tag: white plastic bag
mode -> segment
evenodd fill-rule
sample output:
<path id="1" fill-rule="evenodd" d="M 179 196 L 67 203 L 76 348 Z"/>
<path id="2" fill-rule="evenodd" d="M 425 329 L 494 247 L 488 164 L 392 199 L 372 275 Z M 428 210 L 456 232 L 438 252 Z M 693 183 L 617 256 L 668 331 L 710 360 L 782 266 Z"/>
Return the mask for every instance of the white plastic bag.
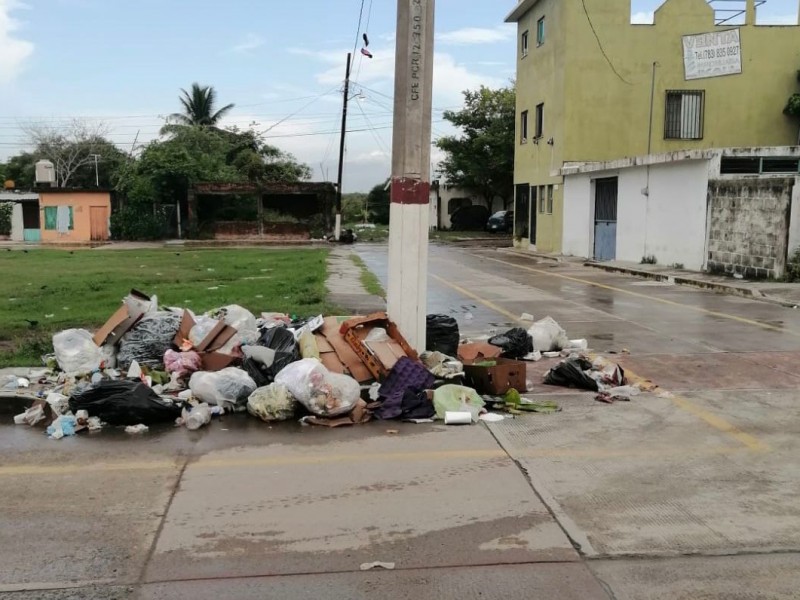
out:
<path id="1" fill-rule="evenodd" d="M 102 350 L 94 343 L 92 333 L 82 329 L 70 329 L 58 333 L 53 336 L 53 345 L 57 362 L 62 370 L 69 375 L 73 374 L 88 373 L 99 369 L 103 358 Z"/>
<path id="2" fill-rule="evenodd" d="M 245 371 L 234 367 L 229 367 L 217 372 L 197 372 L 191 375 L 189 386 L 193 396 L 203 402 L 213 405 L 217 405 L 230 410 L 242 409 L 249 395 L 258 388 L 256 384 Z"/>
<path id="3" fill-rule="evenodd" d="M 212 312 L 211 315 L 216 318 L 222 320 L 228 325 L 234 328 L 238 331 L 241 341 L 240 343 L 253 344 L 258 340 L 259 334 L 255 316 L 248 310 L 238 305 L 230 305 Z"/>
<path id="4" fill-rule="evenodd" d="M 325 417 L 334 417 L 343 415 L 352 411 L 360 398 L 360 385 L 351 377 L 329 372 L 317 359 L 302 359 L 287 366 L 279 372 L 275 379 L 275 383 L 284 385 L 292 396 L 304 405 L 309 411 L 318 416 Z"/>
<path id="5" fill-rule="evenodd" d="M 569 340 L 566 333 L 556 321 L 549 316 L 534 323 L 528 331 L 529 335 L 532 337 L 534 350 L 541 352 L 559 351 L 569 346 Z"/>

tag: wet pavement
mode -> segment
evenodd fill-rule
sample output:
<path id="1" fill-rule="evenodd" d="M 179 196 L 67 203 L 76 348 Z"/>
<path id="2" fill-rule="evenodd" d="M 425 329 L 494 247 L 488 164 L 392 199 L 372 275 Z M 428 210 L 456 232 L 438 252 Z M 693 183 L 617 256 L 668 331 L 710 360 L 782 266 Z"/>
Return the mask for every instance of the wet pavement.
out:
<path id="1" fill-rule="evenodd" d="M 588 337 L 591 348 L 623 364 L 631 376 L 651 379 L 661 387 L 628 403 L 600 404 L 590 394 L 541 385 L 541 375 L 556 361 L 543 361 L 528 368 L 535 398 L 556 400 L 564 411 L 469 427 L 374 423 L 351 429 L 306 428 L 292 422 L 271 427 L 243 415 L 225 417 L 197 433 L 163 426 L 139 437 L 112 430 L 55 442 L 33 429 L 0 425 L 0 496 L 6 509 L 0 518 L 0 599 L 125 598 L 453 598 L 666 599 L 795 598 L 800 580 L 800 508 L 798 504 L 800 411 L 796 402 L 800 379 L 793 366 L 800 357 L 800 315 L 791 309 L 689 288 L 653 284 L 576 265 L 541 263 L 474 247 L 432 246 L 429 311 L 456 315 L 464 334 L 484 335 L 518 325 L 521 312 L 555 317 L 573 338 Z M 386 246 L 356 246 L 355 250 L 386 285 Z M 395 571 L 360 571 L 362 562 L 395 562 Z"/>

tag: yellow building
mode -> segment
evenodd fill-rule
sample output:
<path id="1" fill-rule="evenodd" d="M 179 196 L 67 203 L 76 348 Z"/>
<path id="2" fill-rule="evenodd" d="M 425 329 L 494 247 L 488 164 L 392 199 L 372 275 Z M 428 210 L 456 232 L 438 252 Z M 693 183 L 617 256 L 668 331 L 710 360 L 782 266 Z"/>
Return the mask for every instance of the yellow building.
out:
<path id="1" fill-rule="evenodd" d="M 705 0 L 666 0 L 655 13 L 653 25 L 631 24 L 631 0 L 521 0 L 505 21 L 518 24 L 515 234 L 518 245 L 546 252 L 562 252 L 563 209 L 563 179 L 560 172 L 565 163 L 603 161 L 689 149 L 761 146 L 790 146 L 798 143 L 798 122 L 782 114 L 788 98 L 797 91 L 800 66 L 800 32 L 797 25 L 777 26 L 756 25 L 756 0 L 724 2 L 725 9 L 741 8 L 741 25 L 721 21 L 737 14 L 717 11 Z"/>

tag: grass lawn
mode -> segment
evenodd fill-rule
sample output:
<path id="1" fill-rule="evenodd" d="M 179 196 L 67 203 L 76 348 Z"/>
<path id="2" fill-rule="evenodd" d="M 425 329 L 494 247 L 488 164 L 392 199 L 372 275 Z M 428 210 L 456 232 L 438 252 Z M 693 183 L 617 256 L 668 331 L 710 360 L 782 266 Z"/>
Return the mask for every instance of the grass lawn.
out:
<path id="1" fill-rule="evenodd" d="M 360 281 L 365 290 L 370 294 L 386 299 L 386 293 L 381 284 L 377 276 L 371 271 L 369 269 L 363 259 L 356 254 L 352 254 L 351 259 L 355 265 L 361 269 Z"/>
<path id="2" fill-rule="evenodd" d="M 132 288 L 158 296 L 160 306 L 190 307 L 194 312 L 203 312 L 229 304 L 240 304 L 255 313 L 277 311 L 304 316 L 323 313 L 336 315 L 336 308 L 327 304 L 325 283 L 327 250 L 313 249 L 272 250 L 268 249 L 236 249 L 186 250 L 176 248 L 151 250 L 56 250 L 0 251 L 0 366 L 39 365 L 41 355 L 52 351 L 51 337 L 54 332 L 74 327 L 92 330 L 101 325 L 120 306 L 121 300 Z"/>

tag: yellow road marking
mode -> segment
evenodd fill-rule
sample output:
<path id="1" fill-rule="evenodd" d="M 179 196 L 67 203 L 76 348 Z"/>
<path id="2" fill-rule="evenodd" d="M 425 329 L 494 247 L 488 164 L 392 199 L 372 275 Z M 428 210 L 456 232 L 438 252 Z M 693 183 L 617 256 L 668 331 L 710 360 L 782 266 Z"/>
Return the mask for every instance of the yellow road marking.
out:
<path id="1" fill-rule="evenodd" d="M 490 459 L 508 459 L 507 452 L 499 449 L 436 451 L 392 453 L 264 456 L 247 459 L 200 459 L 190 465 L 192 469 L 220 469 L 345 464 L 400 461 L 405 462 Z M 546 448 L 514 451 L 515 458 L 552 458 L 586 460 L 597 459 L 651 457 L 676 457 L 734 453 L 744 451 L 741 447 L 722 446 L 714 448 L 655 448 L 646 450 L 626 448 Z M 78 464 L 58 465 L 20 465 L 0 467 L 0 476 L 33 476 L 89 474 L 120 472 L 153 471 L 178 471 L 181 467 L 181 460 L 171 461 L 155 460 L 121 462 L 85 465 Z"/>
<path id="2" fill-rule="evenodd" d="M 507 317 L 515 322 L 522 322 L 518 316 L 504 309 L 490 301 L 486 300 L 475 294 L 443 278 L 433 274 L 429 275 L 438 281 L 460 293 L 477 301 L 495 311 Z"/>
<path id="3" fill-rule="evenodd" d="M 612 286 L 580 278 L 529 267 L 475 254 L 470 254 L 474 257 L 499 263 L 505 265 L 539 274 L 562 279 L 624 294 L 690 310 L 755 326 L 764 329 L 789 334 L 800 338 L 800 332 L 775 326 L 738 316 L 678 302 Z"/>
<path id="4" fill-rule="evenodd" d="M 672 397 L 673 403 L 680 408 L 692 414 L 712 427 L 732 437 L 752 451 L 763 452 L 768 451 L 769 447 L 753 436 L 744 432 L 728 421 L 700 407 L 684 398 Z M 482 298 L 476 294 L 468 291 L 436 275 L 431 275 L 437 280 L 479 302 L 491 309 L 511 317 L 516 321 L 519 321 L 514 315 L 491 302 Z M 626 369 L 626 373 L 632 382 L 644 381 L 645 379 Z M 616 291 L 614 287 L 598 284 L 591 285 L 600 285 Z M 686 306 L 679 303 L 674 303 L 670 301 L 665 301 L 680 306 Z M 632 292 L 635 296 L 649 297 Z M 584 282 L 576 278 L 569 278 L 580 282 Z"/>

